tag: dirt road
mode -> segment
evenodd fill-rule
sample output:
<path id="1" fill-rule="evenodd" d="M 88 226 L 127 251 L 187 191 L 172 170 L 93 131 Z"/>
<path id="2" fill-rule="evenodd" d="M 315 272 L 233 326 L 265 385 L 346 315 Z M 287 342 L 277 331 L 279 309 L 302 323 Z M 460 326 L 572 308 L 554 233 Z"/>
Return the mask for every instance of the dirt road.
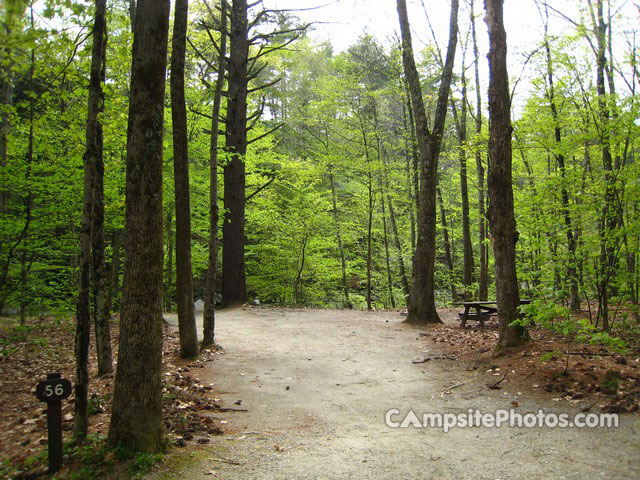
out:
<path id="1" fill-rule="evenodd" d="M 455 428 L 446 433 L 437 428 L 389 428 L 385 423 L 385 412 L 394 407 L 402 412 L 393 419 L 401 419 L 411 407 L 421 419 L 423 413 L 466 413 L 470 408 L 487 413 L 510 408 L 514 399 L 520 404 L 515 410 L 522 413 L 539 411 L 577 413 L 571 404 L 521 397 L 506 384 L 502 390 L 489 390 L 477 372 L 468 371 L 453 360 L 441 359 L 419 364 L 411 360 L 440 352 L 419 335 L 420 330 L 401 324 L 403 318 L 396 313 L 312 310 L 248 308 L 218 312 L 217 339 L 227 352 L 198 374 L 201 380 L 215 384 L 225 405 L 232 406 L 239 401 L 249 411 L 218 414 L 228 433 L 213 439 L 192 463 L 150 475 L 154 479 L 395 479 L 607 479 L 640 478 L 640 419 L 636 416 L 622 415 L 619 428 L 593 429 L 509 428 Z M 240 465 L 221 462 L 224 458 Z"/>

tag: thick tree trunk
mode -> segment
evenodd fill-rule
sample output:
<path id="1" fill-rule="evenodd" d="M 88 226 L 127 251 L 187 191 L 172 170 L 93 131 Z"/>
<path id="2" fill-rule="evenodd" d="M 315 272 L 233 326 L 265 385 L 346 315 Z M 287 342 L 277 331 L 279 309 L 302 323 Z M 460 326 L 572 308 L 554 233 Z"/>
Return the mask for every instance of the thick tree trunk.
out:
<path id="1" fill-rule="evenodd" d="M 191 251 L 191 233 L 188 148 L 186 108 L 184 88 L 184 72 L 188 11 L 188 0 L 175 0 L 174 24 L 172 43 L 170 90 L 171 94 L 171 108 L 172 114 L 176 220 L 176 242 L 177 302 L 180 348 L 180 356 L 184 358 L 195 357 L 198 353 L 198 343 L 194 308 Z"/>
<path id="2" fill-rule="evenodd" d="M 163 331 L 161 306 L 162 296 L 163 241 L 162 222 L 162 167 L 165 78 L 170 4 L 169 0 L 139 0 L 137 5 L 133 47 L 128 132 L 125 213 L 125 271 L 118 360 L 108 441 L 112 446 L 119 445 L 138 451 L 161 451 L 164 447 L 162 416 L 162 387 L 161 380 Z"/>
<path id="3" fill-rule="evenodd" d="M 487 300 L 488 296 L 488 258 L 487 235 L 485 211 L 485 171 L 482 160 L 482 155 L 478 144 L 475 149 L 475 156 L 477 176 L 478 194 L 478 226 L 479 248 L 479 263 L 478 296 L 479 300 Z M 475 16 L 473 6 L 473 0 L 471 0 L 470 11 L 470 21 L 472 29 L 472 36 L 474 56 L 474 66 L 476 97 L 476 114 L 475 118 L 476 134 L 480 137 L 482 130 L 482 102 L 479 71 L 479 56 L 477 44 L 475 22 Z"/>
<path id="4" fill-rule="evenodd" d="M 230 156 L 230 161 L 224 166 L 224 205 L 225 211 L 223 225 L 223 281 L 222 303 L 224 307 L 246 303 L 247 297 L 244 250 L 245 244 L 245 158 L 247 147 L 247 100 L 248 78 L 248 35 L 247 0 L 233 0 L 231 15 L 231 33 L 228 84 L 228 104 L 226 122 L 226 149 Z"/>
<path id="5" fill-rule="evenodd" d="M 203 316 L 203 346 L 215 345 L 215 306 L 218 248 L 218 223 L 219 219 L 218 198 L 218 179 L 217 175 L 218 165 L 218 137 L 220 112 L 226 65 L 227 27 L 227 5 L 226 0 L 222 0 L 220 7 L 220 25 L 221 37 L 219 46 L 218 71 L 218 76 L 216 81 L 212 111 L 211 135 L 209 157 L 210 179 L 209 212 L 209 232 L 208 265 L 205 292 L 205 306 Z"/>
<path id="6" fill-rule="evenodd" d="M 485 0 L 486 18 L 489 34 L 489 69 L 490 73 L 489 88 L 489 111 L 490 121 L 488 191 L 490 200 L 489 209 L 489 219 L 494 253 L 499 325 L 498 349 L 518 345 L 527 339 L 526 328 L 509 325 L 518 318 L 519 296 L 519 289 L 516 271 L 515 249 L 517 238 L 512 185 L 512 160 L 510 106 L 510 98 L 506 60 L 507 46 L 503 20 L 503 0 Z"/>
<path id="7" fill-rule="evenodd" d="M 445 121 L 457 39 L 457 24 L 458 0 L 452 0 L 448 46 L 438 94 L 436 110 L 434 118 L 433 131 L 429 132 L 420 81 L 415 63 L 405 0 L 396 0 L 402 37 L 403 65 L 409 88 L 416 128 L 416 135 L 420 160 L 420 186 L 418 218 L 418 231 L 416 249 L 414 259 L 414 275 L 408 315 L 406 321 L 415 324 L 441 323 L 435 307 L 435 285 L 434 272 L 435 256 L 437 167 Z"/>

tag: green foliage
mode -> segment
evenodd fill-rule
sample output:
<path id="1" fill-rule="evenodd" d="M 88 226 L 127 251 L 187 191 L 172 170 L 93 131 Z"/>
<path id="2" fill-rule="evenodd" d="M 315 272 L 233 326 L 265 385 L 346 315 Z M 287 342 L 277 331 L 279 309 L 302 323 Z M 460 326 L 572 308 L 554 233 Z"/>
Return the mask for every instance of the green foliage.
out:
<path id="1" fill-rule="evenodd" d="M 37 333 L 40 329 L 38 324 L 18 324 L 11 320 L 4 319 L 0 327 L 0 360 L 8 357 L 12 355 L 22 348 L 27 347 L 39 349 L 49 347 L 49 338 L 38 336 Z M 37 335 L 31 335 L 35 331 Z"/>
<path id="2" fill-rule="evenodd" d="M 546 362 L 551 360 L 556 359 L 561 357 L 562 353 L 557 351 L 554 351 L 550 352 L 546 352 L 540 355 L 540 362 Z"/>
<path id="3" fill-rule="evenodd" d="M 542 327 L 571 338 L 579 342 L 603 345 L 611 348 L 615 351 L 621 353 L 626 353 L 627 347 L 626 343 L 620 338 L 612 336 L 607 332 L 600 331 L 586 319 L 580 319 L 572 318 L 570 310 L 563 306 L 557 305 L 551 302 L 545 302 L 541 300 L 534 300 L 529 304 L 521 305 L 519 309 L 523 316 L 511 324 L 514 325 L 528 326 L 533 323 Z"/>
<path id="4" fill-rule="evenodd" d="M 261 70 L 249 88 L 281 80 L 248 96 L 249 114 L 265 106 L 248 135 L 254 139 L 283 123 L 280 129 L 250 145 L 247 156 L 246 259 L 249 294 L 268 302 L 291 305 L 344 306 L 340 237 L 351 304 L 366 308 L 368 247 L 371 243 L 372 305 L 379 309 L 402 304 L 401 261 L 410 282 L 416 218 L 412 133 L 398 45 L 386 46 L 370 35 L 363 35 L 346 52 L 335 52 L 328 42 L 318 44 L 306 37 L 256 60 Z M 637 120 L 640 108 L 636 93 L 620 87 L 603 98 L 611 113 L 606 125 L 599 112 L 597 91 L 591 86 L 595 64 L 583 38 L 591 31 L 585 26 L 550 40 L 556 114 L 551 111 L 546 52 L 540 48 L 529 58 L 530 89 L 514 97 L 513 174 L 515 211 L 518 231 L 517 264 L 522 296 L 554 300 L 524 312 L 541 325 L 569 335 L 583 335 L 600 343 L 613 341 L 574 324 L 562 306 L 576 288 L 579 300 L 595 315 L 604 279 L 609 282 L 610 303 L 626 308 L 640 295 L 640 194 Z M 70 0 L 47 0 L 31 26 L 27 2 L 11 2 L 0 39 L 0 80 L 12 78 L 12 102 L 0 106 L 8 121 L 7 163 L 0 167 L 3 188 L 8 190 L 8 204 L 0 223 L 0 295 L 0 309 L 10 314 L 73 313 L 76 291 L 83 176 L 84 129 L 91 41 L 86 35 L 93 11 L 89 4 Z M 207 266 L 209 225 L 209 138 L 212 85 L 216 79 L 217 51 L 202 24 L 217 24 L 205 4 L 195 1 L 192 6 L 191 45 L 187 48 L 186 73 L 192 219 L 192 259 L 197 299 L 202 297 Z M 124 227 L 124 207 L 127 117 L 132 36 L 127 2 L 113 2 L 108 10 L 107 79 L 103 114 L 105 171 L 105 231 L 107 264 L 113 260 L 114 240 Z M 444 260 L 444 228 L 438 228 L 435 274 L 438 304 L 452 303 L 451 288 L 462 289 L 462 221 L 459 148 L 468 154 L 470 217 L 477 281 L 479 245 L 490 241 L 479 238 L 478 167 L 487 170 L 487 121 L 477 133 L 469 116 L 466 144 L 459 146 L 452 118 L 447 123 L 437 172 L 453 259 L 452 271 Z M 165 240 L 165 303 L 169 309 L 175 301 L 175 257 L 169 236 L 174 235 L 171 115 L 167 108 L 163 189 Z M 430 45 L 418 59 L 428 113 L 433 111 L 441 73 L 436 50 Z M 607 184 L 616 188 L 616 227 L 605 231 L 601 228 Z M 259 29 L 288 29 L 298 21 L 286 13 L 265 15 Z M 607 175 L 602 162 L 603 132 L 608 132 L 614 166 L 613 175 Z M 599 256 L 602 247 L 614 247 L 615 259 L 605 273 Z M 638 62 L 631 52 L 614 59 L 622 71 Z M 115 275 L 113 306 L 118 307 L 122 269 Z M 390 226 L 390 202 L 396 217 L 398 243 Z M 490 297 L 494 297 L 492 256 L 488 262 Z M 567 217 L 575 239 L 575 252 L 569 249 Z M 281 34 L 269 47 L 286 43 L 291 34 Z M 468 101 L 474 102 L 473 82 L 468 78 Z M 461 103 L 459 84 L 454 88 L 453 103 Z M 330 185 L 330 175 L 335 187 L 335 213 Z M 224 132 L 219 132 L 219 146 L 225 146 Z M 221 197 L 225 183 L 219 170 Z M 620 315 L 615 322 L 633 323 Z M 221 149 L 220 166 L 227 161 Z"/>
<path id="5" fill-rule="evenodd" d="M 544 300 L 536 299 L 531 302 L 532 303 L 520 305 L 519 310 L 525 317 L 513 322 L 525 327 L 527 322 L 534 322 L 542 327 L 555 330 L 566 335 L 571 332 L 566 331 L 566 324 L 569 320 L 570 314 L 570 310 L 563 306 L 558 305 L 552 302 L 545 302 Z"/>

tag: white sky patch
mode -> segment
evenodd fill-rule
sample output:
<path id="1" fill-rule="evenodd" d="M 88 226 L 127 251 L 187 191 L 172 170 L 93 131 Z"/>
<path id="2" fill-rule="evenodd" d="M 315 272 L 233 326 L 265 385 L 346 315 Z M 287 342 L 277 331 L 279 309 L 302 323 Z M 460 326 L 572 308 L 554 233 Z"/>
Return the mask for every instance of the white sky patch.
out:
<path id="1" fill-rule="evenodd" d="M 400 34 L 395 0 L 264 0 L 264 7 L 280 9 L 295 9 L 321 7 L 311 10 L 292 12 L 305 22 L 318 22 L 309 36 L 318 41 L 330 40 L 336 52 L 345 51 L 365 33 L 369 33 L 387 46 Z M 518 77 L 523 76 L 516 88 L 513 108 L 519 111 L 531 86 L 527 77 L 535 74 L 525 63 L 525 59 L 540 45 L 543 37 L 543 22 L 534 0 L 505 0 L 504 10 L 508 47 L 508 65 L 512 89 Z M 425 10 L 428 14 L 439 46 L 444 52 L 447 43 L 450 8 L 450 0 L 406 0 L 415 52 L 420 52 L 427 44 L 433 44 L 433 38 L 427 22 Z M 624 19 L 614 24 L 617 49 L 621 56 L 625 46 L 625 36 L 632 25 L 640 23 L 640 15 L 635 0 L 612 0 L 613 7 Z M 488 68 L 486 57 L 488 50 L 488 35 L 484 17 L 484 0 L 474 0 L 477 36 L 480 59 L 480 75 L 485 88 L 488 82 Z M 579 6 L 586 6 L 586 0 L 548 0 L 550 5 L 576 21 L 580 20 Z M 550 10 L 549 34 L 553 37 L 575 33 L 574 26 Z M 469 11 L 468 0 L 460 0 L 459 15 L 460 38 L 464 39 L 469 29 Z M 472 65 L 473 57 L 471 40 L 469 35 L 466 66 Z M 461 70 L 461 56 L 459 50 L 456 56 L 456 73 Z M 473 85 L 473 70 L 467 70 L 469 85 Z M 591 52 L 585 51 L 585 55 L 592 56 Z M 587 43 L 583 41 L 583 47 L 587 49 Z"/>

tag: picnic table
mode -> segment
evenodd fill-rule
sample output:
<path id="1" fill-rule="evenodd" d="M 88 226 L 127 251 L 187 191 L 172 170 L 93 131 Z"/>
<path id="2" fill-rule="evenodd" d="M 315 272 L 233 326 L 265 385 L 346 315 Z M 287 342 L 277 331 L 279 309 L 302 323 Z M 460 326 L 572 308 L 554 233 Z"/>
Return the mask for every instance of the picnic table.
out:
<path id="1" fill-rule="evenodd" d="M 461 328 L 465 328 L 467 320 L 478 320 L 482 328 L 484 326 L 484 322 L 492 316 L 497 316 L 497 301 L 467 301 L 465 302 L 456 303 L 456 305 L 464 306 L 464 311 L 458 314 L 461 320 Z M 520 304 L 528 304 L 532 301 L 528 299 L 521 299 Z M 471 308 L 475 309 L 475 313 L 470 313 Z"/>

